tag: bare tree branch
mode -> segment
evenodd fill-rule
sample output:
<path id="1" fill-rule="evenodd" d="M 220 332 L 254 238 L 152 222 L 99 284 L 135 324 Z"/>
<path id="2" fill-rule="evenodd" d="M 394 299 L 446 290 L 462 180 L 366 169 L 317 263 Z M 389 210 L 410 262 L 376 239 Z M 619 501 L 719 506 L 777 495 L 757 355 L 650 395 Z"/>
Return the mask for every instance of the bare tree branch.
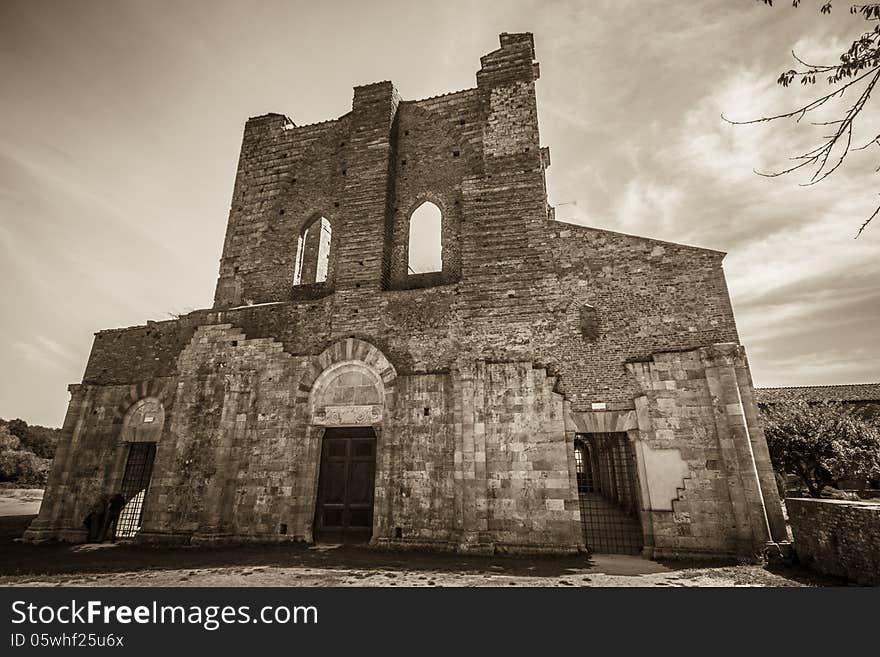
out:
<path id="1" fill-rule="evenodd" d="M 792 51 L 792 56 L 802 70 L 791 69 L 781 74 L 776 82 L 785 88 L 798 80 L 803 86 L 815 85 L 818 77 L 826 76 L 824 81 L 835 89 L 789 112 L 743 121 L 733 121 L 722 115 L 722 119 L 734 125 L 747 125 L 793 118 L 797 124 L 808 114 L 835 100 L 842 99 L 847 91 L 861 83 L 865 84 L 857 98 L 839 119 L 811 122 L 812 125 L 833 127 L 835 131 L 822 137 L 823 141 L 816 148 L 789 158 L 797 164 L 775 172 L 754 172 L 765 177 L 777 177 L 810 167 L 814 167 L 810 181 L 801 185 L 808 186 L 821 182 L 841 167 L 850 152 L 865 150 L 873 144 L 880 146 L 880 134 L 861 146 L 853 147 L 853 131 L 856 120 L 866 106 L 880 78 L 880 24 L 854 40 L 840 56 L 838 64 L 811 64 Z M 864 4 L 850 4 L 850 13 L 869 21 L 880 22 L 880 2 Z M 880 207 L 858 228 L 857 239 L 880 211 Z M 819 13 L 831 14 L 833 1 L 820 3 Z M 792 6 L 798 7 L 802 0 L 792 0 Z M 773 0 L 756 0 L 772 6 Z M 880 166 L 874 171 L 880 172 Z"/>

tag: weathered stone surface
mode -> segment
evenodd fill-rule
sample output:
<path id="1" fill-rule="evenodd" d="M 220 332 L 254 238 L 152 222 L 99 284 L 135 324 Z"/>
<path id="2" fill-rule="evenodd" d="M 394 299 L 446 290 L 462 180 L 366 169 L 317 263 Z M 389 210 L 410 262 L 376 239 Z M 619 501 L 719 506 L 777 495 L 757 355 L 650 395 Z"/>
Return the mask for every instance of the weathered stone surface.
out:
<path id="1" fill-rule="evenodd" d="M 377 436 L 373 543 L 380 545 L 445 547 L 471 551 L 574 551 L 584 548 L 574 458 L 576 433 L 626 432 L 638 461 L 644 546 L 658 554 L 750 554 L 785 534 L 781 512 L 721 266 L 723 253 L 554 221 L 543 178 L 550 154 L 539 142 L 535 88 L 538 72 L 531 34 L 502 34 L 500 48 L 482 58 L 475 88 L 423 100 L 402 101 L 390 81 L 355 87 L 351 112 L 335 120 L 300 127 L 279 113 L 251 118 L 245 128 L 213 307 L 177 319 L 97 333 L 82 384 L 75 385 L 44 507 L 28 536 L 82 538 L 82 518 L 96 496 L 119 487 L 131 436 L 155 437 L 157 452 L 140 541 L 312 540 L 322 436 L 326 426 L 373 426 Z M 409 216 L 425 200 L 442 209 L 442 272 L 416 275 L 408 272 Z M 294 285 L 299 237 L 320 216 L 331 222 L 332 237 L 326 282 L 315 282 L 316 237 L 303 235 L 301 285 Z M 136 403 L 163 410 L 164 420 L 158 438 L 137 423 Z M 673 462 L 678 484 L 652 467 Z"/>
<path id="2" fill-rule="evenodd" d="M 880 504 L 875 503 L 840 500 L 799 498 L 787 498 L 785 502 L 789 515 L 796 553 L 800 562 L 819 572 L 845 578 L 864 585 L 880 585 Z"/>

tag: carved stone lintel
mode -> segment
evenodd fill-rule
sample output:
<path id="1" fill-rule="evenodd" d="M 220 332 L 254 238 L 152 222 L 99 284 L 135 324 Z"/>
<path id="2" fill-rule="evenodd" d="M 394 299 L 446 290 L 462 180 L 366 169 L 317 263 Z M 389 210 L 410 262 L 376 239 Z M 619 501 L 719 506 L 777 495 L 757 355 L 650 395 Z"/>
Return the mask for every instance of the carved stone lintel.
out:
<path id="1" fill-rule="evenodd" d="M 371 426 L 382 421 L 382 407 L 378 405 L 351 405 L 349 406 L 325 406 L 322 413 L 318 413 L 314 418 L 314 424 L 322 426 Z"/>

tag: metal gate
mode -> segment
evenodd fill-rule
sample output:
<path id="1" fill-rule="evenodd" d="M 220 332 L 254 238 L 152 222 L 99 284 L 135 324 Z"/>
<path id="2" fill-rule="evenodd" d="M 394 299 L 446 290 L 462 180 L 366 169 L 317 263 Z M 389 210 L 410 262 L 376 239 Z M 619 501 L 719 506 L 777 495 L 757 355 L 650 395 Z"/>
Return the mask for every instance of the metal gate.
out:
<path id="1" fill-rule="evenodd" d="M 326 428 L 322 444 L 321 467 L 315 521 L 315 539 L 319 541 L 341 543 L 368 542 L 372 535 L 376 445 L 375 434 L 371 427 Z"/>
<path id="2" fill-rule="evenodd" d="M 636 477 L 636 468 L 632 447 L 626 433 L 592 433 L 577 435 L 575 441 L 575 453 L 578 491 L 582 523 L 586 545 L 592 552 L 607 553 L 639 554 L 644 544 L 639 512 L 640 505 Z"/>
<path id="3" fill-rule="evenodd" d="M 135 536 L 140 529 L 143 515 L 143 502 L 149 486 L 155 457 L 156 443 L 150 442 L 130 443 L 128 456 L 120 492 L 124 496 L 125 504 L 120 513 L 116 526 L 115 538 L 130 538 Z"/>

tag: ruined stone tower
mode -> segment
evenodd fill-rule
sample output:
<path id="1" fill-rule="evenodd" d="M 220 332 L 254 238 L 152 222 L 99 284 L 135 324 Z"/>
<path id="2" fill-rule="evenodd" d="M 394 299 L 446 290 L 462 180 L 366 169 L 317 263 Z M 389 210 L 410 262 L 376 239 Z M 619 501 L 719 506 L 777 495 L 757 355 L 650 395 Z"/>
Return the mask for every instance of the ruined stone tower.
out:
<path id="1" fill-rule="evenodd" d="M 739 344 L 719 252 L 557 222 L 546 200 L 545 177 L 550 153 L 539 144 L 535 86 L 539 73 L 531 34 L 501 34 L 499 48 L 481 58 L 474 88 L 422 100 L 402 100 L 390 81 L 355 87 L 351 111 L 335 120 L 300 127 L 280 113 L 251 118 L 246 124 L 213 307 L 173 320 L 97 333 L 83 381 L 70 387 L 71 401 L 43 506 L 26 537 L 84 540 L 83 518 L 101 495 L 125 495 L 116 537 L 150 542 L 289 541 L 368 541 L 374 545 L 482 551 L 627 552 L 659 555 L 750 555 L 786 533 L 743 348 Z M 423 272 L 413 266 L 411 226 L 426 203 L 438 211 L 439 264 Z"/>

